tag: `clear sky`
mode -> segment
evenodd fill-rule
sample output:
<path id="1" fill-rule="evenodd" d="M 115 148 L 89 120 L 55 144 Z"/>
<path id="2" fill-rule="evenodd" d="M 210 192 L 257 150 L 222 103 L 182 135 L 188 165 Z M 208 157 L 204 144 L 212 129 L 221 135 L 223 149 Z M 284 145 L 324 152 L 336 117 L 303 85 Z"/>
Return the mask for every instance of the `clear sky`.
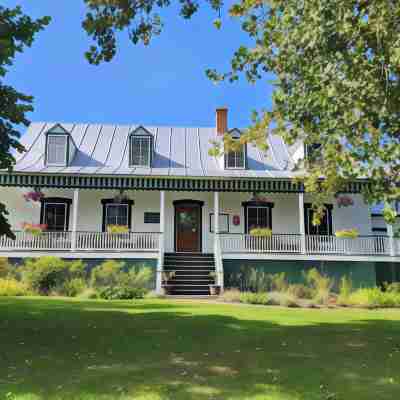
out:
<path id="1" fill-rule="evenodd" d="M 228 69 L 231 56 L 238 45 L 249 43 L 247 37 L 240 29 L 239 21 L 230 19 L 225 11 L 223 18 L 223 28 L 219 31 L 214 28 L 212 21 L 216 16 L 207 6 L 189 22 L 177 16 L 177 9 L 173 8 L 163 13 L 165 26 L 162 34 L 147 47 L 130 45 L 125 32 L 121 37 L 118 55 L 112 62 L 95 66 L 89 65 L 83 55 L 91 42 L 80 26 L 85 14 L 84 0 L 2 0 L 2 5 L 9 6 L 21 5 L 24 11 L 33 17 L 48 15 L 52 17 L 52 24 L 37 36 L 35 43 L 17 58 L 5 80 L 19 90 L 35 97 L 35 111 L 28 116 L 33 121 L 91 122 L 116 123 L 133 123 L 153 125 L 212 126 L 215 122 L 215 107 L 226 105 L 229 109 L 229 127 L 243 127 L 249 124 L 252 110 L 271 106 L 271 88 L 266 79 L 255 85 L 249 85 L 243 77 L 239 83 L 214 85 L 205 76 L 206 68 L 216 68 L 222 72 Z"/>

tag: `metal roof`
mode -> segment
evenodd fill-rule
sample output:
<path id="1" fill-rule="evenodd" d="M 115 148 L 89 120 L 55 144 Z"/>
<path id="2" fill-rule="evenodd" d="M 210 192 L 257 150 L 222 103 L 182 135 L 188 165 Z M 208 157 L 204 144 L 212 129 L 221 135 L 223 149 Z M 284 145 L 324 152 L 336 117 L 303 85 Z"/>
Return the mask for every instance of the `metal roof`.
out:
<path id="1" fill-rule="evenodd" d="M 18 157 L 14 172 L 18 173 L 41 174 L 39 173 L 56 174 L 140 176 L 204 177 L 261 178 L 291 178 L 296 175 L 292 170 L 295 164 L 295 155 L 301 147 L 300 142 L 294 146 L 288 147 L 279 136 L 271 135 L 267 138 L 270 146 L 267 154 L 263 153 L 253 145 L 248 145 L 247 152 L 247 170 L 224 169 L 223 164 L 207 153 L 212 145 L 209 141 L 217 139 L 215 127 L 207 128 L 160 127 L 142 126 L 154 137 L 154 156 L 151 168 L 134 168 L 129 166 L 129 135 L 140 125 L 129 125 L 74 124 L 50 122 L 46 123 L 32 123 L 21 140 L 27 151 Z M 77 148 L 75 156 L 67 167 L 45 166 L 45 134 L 52 128 L 59 124 L 69 132 Z"/>

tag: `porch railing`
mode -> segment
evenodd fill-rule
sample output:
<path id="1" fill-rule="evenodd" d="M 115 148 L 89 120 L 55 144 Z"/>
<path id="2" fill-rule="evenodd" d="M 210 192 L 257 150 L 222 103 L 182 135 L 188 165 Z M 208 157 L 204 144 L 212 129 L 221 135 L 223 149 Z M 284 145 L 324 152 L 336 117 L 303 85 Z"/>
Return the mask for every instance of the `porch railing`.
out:
<path id="1" fill-rule="evenodd" d="M 270 237 L 261 237 L 244 234 L 220 234 L 221 244 L 222 253 L 236 252 L 253 253 L 301 253 L 301 235 L 291 234 L 274 234 Z"/>
<path id="2" fill-rule="evenodd" d="M 70 250 L 74 249 L 78 251 L 158 251 L 160 243 L 159 233 L 140 233 L 132 232 L 120 234 L 112 234 L 101 232 L 76 232 L 76 239 L 75 246 L 73 246 L 73 237 L 72 232 L 44 232 L 39 235 L 33 235 L 22 231 L 14 232 L 16 239 L 14 240 L 0 235 L 0 250 L 7 251 L 51 251 Z"/>
<path id="3" fill-rule="evenodd" d="M 306 244 L 307 252 L 311 254 L 328 254 L 373 255 L 390 255 L 389 238 L 382 236 L 369 236 L 353 238 L 339 238 L 334 236 L 314 235 L 310 235 L 306 237 Z"/>
<path id="4" fill-rule="evenodd" d="M 157 251 L 159 248 L 159 233 L 139 233 L 133 232 L 117 234 L 111 234 L 104 232 L 77 232 L 77 240 L 76 249 L 85 251 L 96 250 L 132 251 Z"/>
<path id="5" fill-rule="evenodd" d="M 363 256 L 370 255 L 390 255 L 390 251 L 389 238 L 384 236 L 362 236 L 354 239 L 348 238 L 338 238 L 334 236 L 307 235 L 306 238 L 305 254 L 316 254 L 359 255 Z M 222 253 L 300 253 L 302 252 L 301 239 L 301 235 L 291 234 L 274 234 L 270 237 L 260 237 L 243 234 L 220 234 Z M 400 255 L 400 239 L 395 239 L 394 242 L 395 255 Z"/>
<path id="6" fill-rule="evenodd" d="M 16 239 L 14 240 L 4 236 L 0 236 L 0 249 L 3 250 L 68 250 L 71 248 L 71 232 L 44 232 L 39 235 L 33 235 L 22 231 L 14 232 Z"/>

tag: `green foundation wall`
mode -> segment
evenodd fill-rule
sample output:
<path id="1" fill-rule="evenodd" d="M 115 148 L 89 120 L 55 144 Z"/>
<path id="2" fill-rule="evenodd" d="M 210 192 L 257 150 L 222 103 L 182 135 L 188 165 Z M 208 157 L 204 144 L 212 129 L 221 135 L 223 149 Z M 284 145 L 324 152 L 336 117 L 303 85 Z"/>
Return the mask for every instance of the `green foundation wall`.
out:
<path id="1" fill-rule="evenodd" d="M 312 268 L 316 268 L 323 273 L 335 279 L 335 287 L 337 288 L 341 277 L 345 275 L 351 278 L 355 288 L 366 287 L 373 287 L 377 285 L 377 274 L 376 272 L 377 264 L 382 265 L 386 263 L 364 262 L 328 261 L 295 261 L 273 260 L 238 260 L 224 260 L 224 284 L 226 288 L 235 287 L 240 287 L 240 281 L 246 273 L 246 271 L 254 269 L 258 271 L 262 271 L 269 274 L 285 273 L 290 283 L 304 283 L 303 272 Z"/>

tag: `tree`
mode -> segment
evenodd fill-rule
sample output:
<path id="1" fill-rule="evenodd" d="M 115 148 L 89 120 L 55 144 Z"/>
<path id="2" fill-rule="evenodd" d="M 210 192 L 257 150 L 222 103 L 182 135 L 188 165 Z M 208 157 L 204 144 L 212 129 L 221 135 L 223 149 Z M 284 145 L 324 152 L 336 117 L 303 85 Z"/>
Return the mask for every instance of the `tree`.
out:
<path id="1" fill-rule="evenodd" d="M 276 78 L 272 109 L 255 113 L 253 126 L 247 131 L 243 139 L 266 150 L 265 132 L 279 134 L 290 144 L 300 140 L 314 148 L 312 154 L 299 165 L 305 172 L 303 179 L 306 190 L 314 194 L 316 215 L 321 217 L 325 199 L 341 191 L 349 181 L 362 177 L 369 178 L 369 185 L 363 193 L 369 203 L 384 201 L 385 205 L 384 215 L 388 222 L 393 222 L 395 214 L 392 204 L 400 195 L 400 3 L 395 0 L 242 0 L 235 3 L 230 9 L 230 15 L 240 20 L 244 31 L 254 40 L 254 47 L 240 47 L 232 58 L 231 71 L 222 75 L 212 70 L 206 71 L 211 79 L 236 81 L 242 72 L 251 83 L 264 78 L 266 73 L 273 73 Z M 162 25 L 157 9 L 169 6 L 171 2 L 167 0 L 85 0 L 89 10 L 83 26 L 96 43 L 87 54 L 89 61 L 96 64 L 113 59 L 116 51 L 116 33 L 126 29 L 134 43 L 142 42 L 147 45 L 153 36 L 160 33 Z M 198 9 L 200 1 L 181 0 L 183 17 L 190 18 Z M 223 2 L 209 0 L 211 7 L 220 11 Z M 232 144 L 232 139 L 226 136 L 225 141 L 228 147 Z M 218 29 L 222 23 L 218 18 L 214 23 Z"/>
<path id="2" fill-rule="evenodd" d="M 23 52 L 25 46 L 31 46 L 35 35 L 49 23 L 50 19 L 47 17 L 34 21 L 28 16 L 24 15 L 19 7 L 12 9 L 0 6 L 0 170 L 6 169 L 11 171 L 15 163 L 15 159 L 12 154 L 12 150 L 22 153 L 25 150 L 18 140 L 20 135 L 14 125 L 22 124 L 26 126 L 30 123 L 26 117 L 26 113 L 33 110 L 32 104 L 33 98 L 17 91 L 12 87 L 5 84 L 4 79 L 17 53 Z M 6 217 L 8 213 L 4 204 L 0 203 L 0 235 L 5 234 L 10 237 L 14 237 Z"/>

